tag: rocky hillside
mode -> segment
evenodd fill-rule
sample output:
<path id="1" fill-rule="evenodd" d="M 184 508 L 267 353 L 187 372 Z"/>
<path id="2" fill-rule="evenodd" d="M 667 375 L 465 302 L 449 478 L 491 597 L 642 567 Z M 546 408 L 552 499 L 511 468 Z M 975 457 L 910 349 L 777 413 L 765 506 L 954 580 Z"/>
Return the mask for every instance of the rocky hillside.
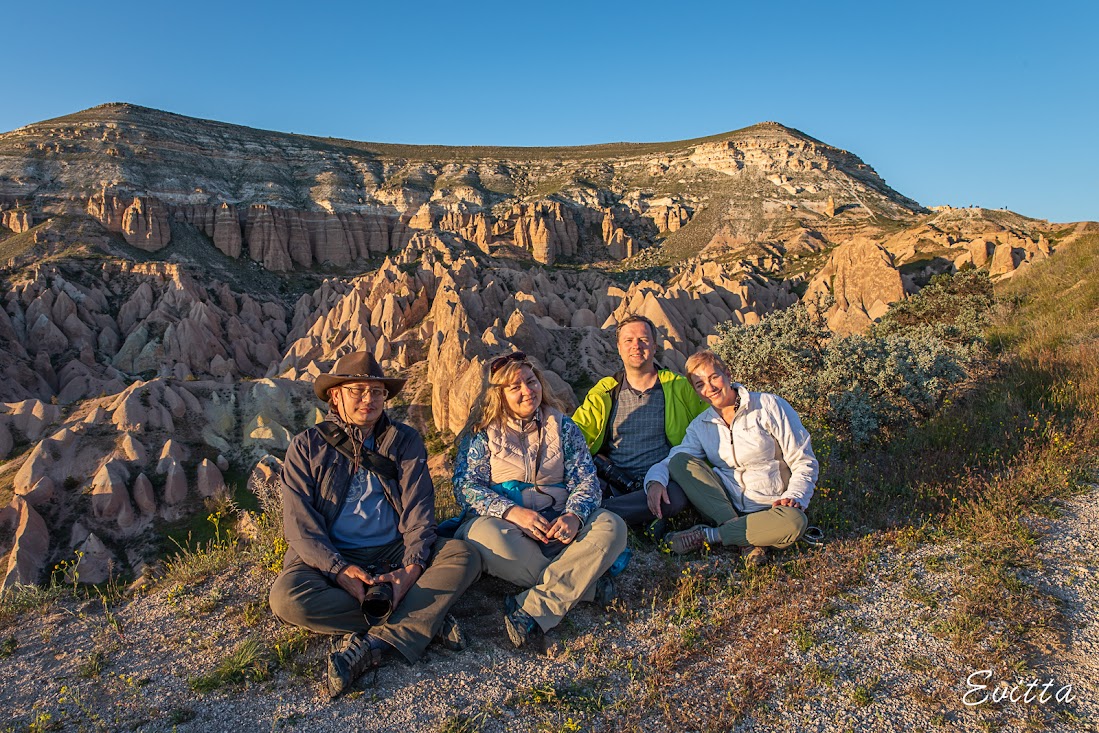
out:
<path id="1" fill-rule="evenodd" d="M 923 211 L 917 204 L 896 193 L 857 157 L 772 122 L 712 138 L 662 144 L 593 146 L 580 148 L 466 148 L 372 144 L 267 132 L 179 116 L 124 104 L 111 104 L 16 130 L 0 137 L 0 198 L 9 208 L 3 224 L 18 231 L 55 214 L 88 214 L 141 250 L 156 251 L 171 243 L 170 219 L 183 220 L 205 233 L 223 253 L 236 258 L 242 251 L 268 269 L 282 271 L 319 264 L 343 265 L 402 248 L 417 230 L 442 231 L 487 253 L 516 247 L 543 264 L 624 259 L 683 227 L 709 205 L 727 206 L 736 197 L 736 211 L 724 212 L 736 225 L 722 236 L 745 238 L 767 220 L 790 220 L 778 229 L 816 222 L 848 209 L 900 219 Z"/>
<path id="2" fill-rule="evenodd" d="M 87 581 L 114 567 L 139 574 L 166 523 L 182 519 L 224 490 L 225 472 L 240 474 L 268 453 L 280 455 L 291 435 L 317 419 L 309 382 L 343 353 L 369 348 L 385 366 L 417 380 L 409 404 L 394 406 L 426 430 L 438 454 L 466 424 L 487 358 L 520 347 L 547 365 L 551 379 L 571 400 L 618 365 L 609 327 L 625 313 L 644 313 L 664 329 L 662 363 L 677 368 L 726 321 L 748 324 L 805 296 L 833 295 L 830 323 L 838 333 L 859 330 L 936 273 L 976 265 L 1003 279 L 1087 230 L 1089 225 L 1055 225 L 1006 212 L 973 209 L 929 211 L 894 191 L 860 158 L 773 122 L 693 141 L 563 148 L 459 148 L 373 144 L 261 131 L 114 103 L 0 135 L 0 272 L 5 292 L 0 319 L 0 490 L 0 549 L 9 557 L 4 584 L 38 581 L 45 567 L 82 549 Z"/>

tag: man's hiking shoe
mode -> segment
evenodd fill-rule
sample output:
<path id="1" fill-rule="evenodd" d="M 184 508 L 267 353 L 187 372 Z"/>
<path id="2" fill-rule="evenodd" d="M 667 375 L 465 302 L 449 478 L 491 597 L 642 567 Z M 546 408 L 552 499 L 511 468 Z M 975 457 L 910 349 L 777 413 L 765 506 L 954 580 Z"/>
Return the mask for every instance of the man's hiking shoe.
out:
<path id="1" fill-rule="evenodd" d="M 658 543 L 664 538 L 667 531 L 667 520 L 664 518 L 659 518 L 648 524 L 643 531 L 642 536 L 651 543 Z"/>
<path id="2" fill-rule="evenodd" d="M 767 560 L 766 547 L 745 546 L 741 548 L 741 556 L 746 564 L 755 567 L 760 567 L 766 564 Z"/>
<path id="3" fill-rule="evenodd" d="M 611 575 L 607 574 L 598 579 L 595 586 L 595 595 L 593 602 L 599 609 L 605 609 L 609 607 L 617 597 L 617 593 L 615 584 Z"/>
<path id="4" fill-rule="evenodd" d="M 688 529 L 667 534 L 665 539 L 673 553 L 684 554 L 700 550 L 708 545 L 705 534 L 706 525 L 699 524 Z"/>
<path id="5" fill-rule="evenodd" d="M 525 645 L 529 639 L 539 631 L 537 623 L 532 617 L 520 608 L 513 596 L 506 596 L 505 601 L 505 628 L 509 638 L 515 647 L 519 648 Z"/>
<path id="6" fill-rule="evenodd" d="M 631 548 L 626 547 L 607 571 L 607 574 L 612 577 L 615 577 L 622 573 L 629 565 L 633 553 Z"/>
<path id="7" fill-rule="evenodd" d="M 330 654 L 328 661 L 328 690 L 331 700 L 342 694 L 361 676 L 369 669 L 381 666 L 383 661 L 384 642 L 375 639 L 364 632 L 346 635 L 334 645 L 340 649 Z"/>
<path id="8" fill-rule="evenodd" d="M 445 617 L 442 625 L 434 640 L 442 645 L 449 650 L 454 651 L 463 651 L 467 645 L 467 641 L 457 620 L 452 614 L 447 613 Z"/>

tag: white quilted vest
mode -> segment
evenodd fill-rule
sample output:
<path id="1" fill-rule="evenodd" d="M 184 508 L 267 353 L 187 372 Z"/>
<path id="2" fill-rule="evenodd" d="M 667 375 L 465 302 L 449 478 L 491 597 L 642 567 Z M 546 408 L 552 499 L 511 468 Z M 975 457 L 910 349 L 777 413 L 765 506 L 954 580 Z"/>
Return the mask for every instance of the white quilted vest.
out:
<path id="1" fill-rule="evenodd" d="M 535 485 L 523 490 L 523 506 L 537 510 L 551 507 L 562 510 L 568 497 L 568 490 L 564 486 L 564 460 L 561 438 L 561 425 L 562 413 L 550 407 L 541 406 L 542 419 L 540 428 L 536 421 L 531 421 L 524 430 L 518 420 L 509 417 L 486 428 L 490 461 L 491 479 L 494 484 L 517 481 Z"/>

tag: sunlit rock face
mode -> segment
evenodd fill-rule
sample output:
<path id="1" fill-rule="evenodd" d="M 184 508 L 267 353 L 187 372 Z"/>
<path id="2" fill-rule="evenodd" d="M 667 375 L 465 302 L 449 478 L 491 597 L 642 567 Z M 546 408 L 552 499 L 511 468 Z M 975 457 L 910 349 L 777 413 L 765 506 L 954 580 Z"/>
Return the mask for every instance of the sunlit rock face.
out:
<path id="1" fill-rule="evenodd" d="M 542 149 L 401 146 L 314 138 L 255 130 L 116 103 L 0 134 L 0 279 L 0 452 L 15 498 L 0 511 L 7 584 L 37 581 L 44 567 L 81 551 L 88 559 L 88 577 L 135 570 L 153 551 L 164 527 L 220 506 L 258 459 L 282 456 L 294 434 L 322 419 L 327 407 L 313 395 L 312 382 L 345 353 L 370 350 L 388 373 L 410 380 L 390 410 L 428 434 L 438 477 L 447 475 L 446 449 L 468 425 L 483 387 L 486 362 L 518 348 L 542 364 L 551 386 L 573 407 L 593 382 L 620 369 L 613 326 L 627 314 L 643 314 L 659 327 L 659 365 L 680 370 L 689 354 L 716 342 L 718 324 L 748 325 L 805 297 L 832 296 L 828 322 L 838 334 L 861 330 L 936 274 L 975 265 L 1002 279 L 1043 258 L 1090 227 L 1054 225 L 1005 212 L 943 207 L 931 212 L 896 192 L 856 156 L 773 122 L 702 140 Z"/>

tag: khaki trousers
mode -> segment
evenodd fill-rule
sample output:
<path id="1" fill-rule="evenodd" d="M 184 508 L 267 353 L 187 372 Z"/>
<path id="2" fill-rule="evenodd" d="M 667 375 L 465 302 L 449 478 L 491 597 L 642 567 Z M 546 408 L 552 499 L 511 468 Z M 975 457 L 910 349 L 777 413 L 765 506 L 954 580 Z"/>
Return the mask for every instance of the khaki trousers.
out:
<path id="1" fill-rule="evenodd" d="M 720 478 L 705 460 L 683 454 L 678 454 L 672 458 L 669 467 L 671 478 L 679 483 L 693 506 L 707 519 L 717 526 L 724 546 L 786 547 L 794 543 L 804 532 L 807 526 L 807 518 L 802 510 L 792 507 L 779 506 L 742 515 L 738 514 Z"/>
<path id="2" fill-rule="evenodd" d="M 479 549 L 485 572 L 528 589 L 515 597 L 520 608 L 534 618 L 544 632 L 554 628 L 571 608 L 582 600 L 593 601 L 595 584 L 626 547 L 627 533 L 625 524 L 619 515 L 600 509 L 592 513 L 574 541 L 555 557 L 547 558 L 542 554 L 539 543 L 525 535 L 517 524 L 493 517 L 478 517 L 462 525 L 456 536 L 466 540 Z"/>
<path id="3" fill-rule="evenodd" d="M 273 584 L 269 600 L 274 615 L 284 622 L 326 634 L 343 634 L 370 631 L 371 635 L 389 644 L 410 662 L 418 659 L 440 630 L 446 614 L 461 595 L 479 577 L 481 565 L 479 553 L 467 543 L 459 540 L 440 538 L 435 543 L 430 563 L 384 624 L 372 628 L 367 623 L 355 598 L 314 568 L 302 562 L 295 563 L 282 571 Z M 381 547 L 341 551 L 346 560 L 361 567 L 399 565 L 403 559 L 404 545 L 399 541 Z"/>

